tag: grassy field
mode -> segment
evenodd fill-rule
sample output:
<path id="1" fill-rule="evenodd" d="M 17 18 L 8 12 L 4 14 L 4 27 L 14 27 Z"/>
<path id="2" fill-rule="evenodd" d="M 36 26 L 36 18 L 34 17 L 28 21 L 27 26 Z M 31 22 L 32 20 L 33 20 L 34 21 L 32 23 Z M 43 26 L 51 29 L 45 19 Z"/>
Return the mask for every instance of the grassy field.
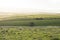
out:
<path id="1" fill-rule="evenodd" d="M 60 19 L 58 20 L 26 20 L 14 21 L 2 21 L 0 22 L 0 26 L 30 26 L 31 22 L 35 23 L 32 25 L 37 26 L 60 26 Z"/>
<path id="2" fill-rule="evenodd" d="M 32 27 L 28 26 L 0 26 L 0 40 L 60 40 L 60 27 L 56 26 L 41 26 L 43 27 L 39 26 Z"/>
<path id="3" fill-rule="evenodd" d="M 60 40 L 60 14 L 39 14 L 37 15 L 14 15 L 7 17 L 0 17 L 0 40 Z"/>
<path id="4" fill-rule="evenodd" d="M 33 26 L 60 26 L 60 15 L 56 14 L 41 14 L 37 15 L 16 15 L 6 18 L 5 17 L 3 21 L 0 21 L 0 26 L 30 26 L 32 22 L 33 24 Z"/>

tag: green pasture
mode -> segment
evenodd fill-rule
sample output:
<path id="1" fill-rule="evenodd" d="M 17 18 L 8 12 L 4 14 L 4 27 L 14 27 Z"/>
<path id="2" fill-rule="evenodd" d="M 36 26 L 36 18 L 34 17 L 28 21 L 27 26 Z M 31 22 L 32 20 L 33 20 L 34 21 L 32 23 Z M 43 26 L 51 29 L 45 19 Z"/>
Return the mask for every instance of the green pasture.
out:
<path id="1" fill-rule="evenodd" d="M 36 26 L 60 26 L 60 19 L 56 20 L 26 20 L 14 21 L 0 21 L 0 26 L 30 26 L 31 22 L 33 22 L 33 25 Z"/>
<path id="2" fill-rule="evenodd" d="M 10 17 L 4 18 L 5 19 L 0 21 L 0 26 L 30 26 L 32 21 L 34 27 L 35 26 L 60 26 L 60 15 L 56 14 L 41 14 L 37 15 L 14 15 Z M 38 21 L 37 18 L 40 18 Z M 41 20 L 41 18 L 42 18 L 42 19 Z"/>

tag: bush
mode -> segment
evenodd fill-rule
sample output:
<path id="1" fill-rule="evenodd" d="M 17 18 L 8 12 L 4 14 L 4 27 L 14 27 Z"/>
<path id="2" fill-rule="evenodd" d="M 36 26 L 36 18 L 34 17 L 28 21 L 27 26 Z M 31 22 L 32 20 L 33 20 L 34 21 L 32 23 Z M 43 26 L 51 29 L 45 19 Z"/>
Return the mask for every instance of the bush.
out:
<path id="1" fill-rule="evenodd" d="M 30 22 L 30 26 L 34 26 L 34 23 L 32 22 Z"/>

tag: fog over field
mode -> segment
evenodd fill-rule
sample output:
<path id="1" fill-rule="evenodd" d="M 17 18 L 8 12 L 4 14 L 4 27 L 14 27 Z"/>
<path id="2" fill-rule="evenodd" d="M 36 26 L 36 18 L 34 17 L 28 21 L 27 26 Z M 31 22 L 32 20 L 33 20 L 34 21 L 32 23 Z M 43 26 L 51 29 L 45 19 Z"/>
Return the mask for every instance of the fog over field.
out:
<path id="1" fill-rule="evenodd" d="M 28 12 L 45 12 L 56 13 L 60 13 L 60 0 L 0 0 L 0 12 L 11 12 L 23 14 L 21 13 L 25 14 L 23 13 L 28 14 L 32 14 L 30 13 L 25 13 Z M 4 14 L 5 15 L 7 13 L 0 13 L 0 14 Z M 11 14 L 8 13 L 9 15 L 12 14 L 14 13 L 9 13 Z"/>

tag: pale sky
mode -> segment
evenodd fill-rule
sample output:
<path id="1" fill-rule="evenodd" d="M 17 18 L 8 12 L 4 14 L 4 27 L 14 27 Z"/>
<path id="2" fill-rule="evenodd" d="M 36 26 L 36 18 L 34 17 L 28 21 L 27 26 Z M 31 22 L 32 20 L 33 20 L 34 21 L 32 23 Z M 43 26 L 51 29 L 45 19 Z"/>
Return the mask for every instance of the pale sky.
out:
<path id="1" fill-rule="evenodd" d="M 60 0 L 0 0 L 0 12 L 59 12 L 60 14 Z"/>

